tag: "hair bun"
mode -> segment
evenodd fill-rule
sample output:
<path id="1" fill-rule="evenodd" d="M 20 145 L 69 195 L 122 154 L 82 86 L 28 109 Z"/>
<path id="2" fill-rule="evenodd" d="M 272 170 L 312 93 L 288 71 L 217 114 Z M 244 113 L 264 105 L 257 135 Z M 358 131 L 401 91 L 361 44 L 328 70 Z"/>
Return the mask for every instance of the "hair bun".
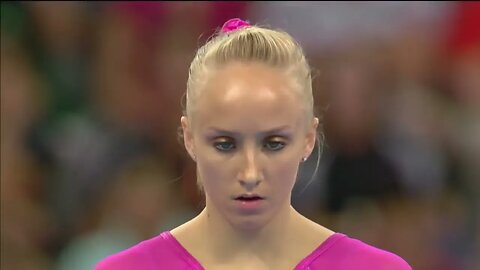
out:
<path id="1" fill-rule="evenodd" d="M 225 22 L 221 29 L 222 34 L 223 33 L 226 33 L 238 30 L 239 29 L 251 26 L 248 22 L 238 18 L 234 18 Z"/>

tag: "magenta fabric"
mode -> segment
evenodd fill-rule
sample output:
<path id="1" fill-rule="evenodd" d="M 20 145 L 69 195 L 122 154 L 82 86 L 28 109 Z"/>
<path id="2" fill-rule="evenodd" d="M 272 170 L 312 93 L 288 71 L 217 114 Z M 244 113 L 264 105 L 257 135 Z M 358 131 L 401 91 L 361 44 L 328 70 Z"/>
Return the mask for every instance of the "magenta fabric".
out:
<path id="1" fill-rule="evenodd" d="M 235 19 L 231 19 L 224 23 L 224 24 L 221 29 L 222 32 L 226 33 L 238 30 L 239 29 L 250 26 L 250 24 L 246 21 L 242 20 L 238 18 L 233 18 Z"/>
<path id="2" fill-rule="evenodd" d="M 412 268 L 400 257 L 392 253 L 376 248 L 356 239 L 348 237 L 346 234 L 336 233 L 326 240 L 309 255 L 299 262 L 294 270 L 318 270 L 322 269 L 335 270 L 411 270 Z M 101 261 L 95 266 L 94 270 L 156 270 L 160 269 L 179 270 L 205 270 L 200 264 L 173 236 L 170 232 L 166 231 L 151 239 L 142 242 L 128 249 L 108 257 Z"/>

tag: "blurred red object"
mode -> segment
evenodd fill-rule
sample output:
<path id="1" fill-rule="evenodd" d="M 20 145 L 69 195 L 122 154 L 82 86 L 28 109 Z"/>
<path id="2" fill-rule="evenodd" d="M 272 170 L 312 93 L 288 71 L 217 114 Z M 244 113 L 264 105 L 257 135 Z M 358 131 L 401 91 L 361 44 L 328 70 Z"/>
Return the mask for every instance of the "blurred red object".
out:
<path id="1" fill-rule="evenodd" d="M 467 53 L 471 50 L 480 47 L 480 1 L 460 1 L 455 4 L 452 20 L 450 27 L 447 34 L 447 48 L 448 54 L 452 57 L 458 57 Z"/>

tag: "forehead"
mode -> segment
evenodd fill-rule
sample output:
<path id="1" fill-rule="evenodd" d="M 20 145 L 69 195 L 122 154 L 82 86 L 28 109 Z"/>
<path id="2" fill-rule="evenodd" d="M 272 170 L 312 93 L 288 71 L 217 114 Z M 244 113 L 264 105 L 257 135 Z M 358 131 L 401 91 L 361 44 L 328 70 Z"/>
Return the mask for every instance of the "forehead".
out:
<path id="1" fill-rule="evenodd" d="M 209 77 L 197 100 L 195 107 L 195 121 L 200 125 L 214 125 L 230 129 L 267 129 L 272 127 L 288 125 L 297 128 L 301 118 L 304 117 L 304 107 L 298 89 L 294 89 L 291 79 L 281 69 L 270 67 L 260 63 L 246 63 L 236 62 L 227 65 L 218 70 L 211 72 Z"/>

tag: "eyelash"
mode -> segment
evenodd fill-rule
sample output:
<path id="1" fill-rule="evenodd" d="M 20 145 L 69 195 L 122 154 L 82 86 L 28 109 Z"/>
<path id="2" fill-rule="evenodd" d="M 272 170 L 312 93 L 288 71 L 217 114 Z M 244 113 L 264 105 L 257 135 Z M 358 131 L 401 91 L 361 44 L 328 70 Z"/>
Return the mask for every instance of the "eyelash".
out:
<path id="1" fill-rule="evenodd" d="M 276 149 L 267 149 L 270 151 L 279 151 L 283 149 L 286 145 L 286 143 L 281 141 L 269 141 L 271 142 L 267 142 L 263 145 L 265 146 L 273 143 L 274 144 L 280 145 L 280 148 L 277 148 L 273 147 Z"/>
<path id="2" fill-rule="evenodd" d="M 216 142 L 215 142 L 213 146 L 220 152 L 230 152 L 236 148 L 236 147 L 235 143 L 231 140 L 226 140 L 228 141 Z M 268 151 L 274 152 L 282 150 L 286 145 L 286 142 L 280 141 L 276 141 L 270 140 L 272 141 L 266 141 L 263 145 L 266 149 Z M 273 144 L 278 147 L 271 147 L 272 143 Z M 227 147 L 223 148 L 222 149 L 222 145 Z"/>
<path id="3" fill-rule="evenodd" d="M 214 146 L 218 151 L 223 152 L 227 152 L 231 150 L 233 148 L 225 149 L 227 150 L 223 149 L 221 149 L 218 147 L 225 144 L 229 144 L 231 146 L 235 147 L 233 143 L 229 141 L 226 141 L 222 142 L 218 142 L 214 143 Z"/>

